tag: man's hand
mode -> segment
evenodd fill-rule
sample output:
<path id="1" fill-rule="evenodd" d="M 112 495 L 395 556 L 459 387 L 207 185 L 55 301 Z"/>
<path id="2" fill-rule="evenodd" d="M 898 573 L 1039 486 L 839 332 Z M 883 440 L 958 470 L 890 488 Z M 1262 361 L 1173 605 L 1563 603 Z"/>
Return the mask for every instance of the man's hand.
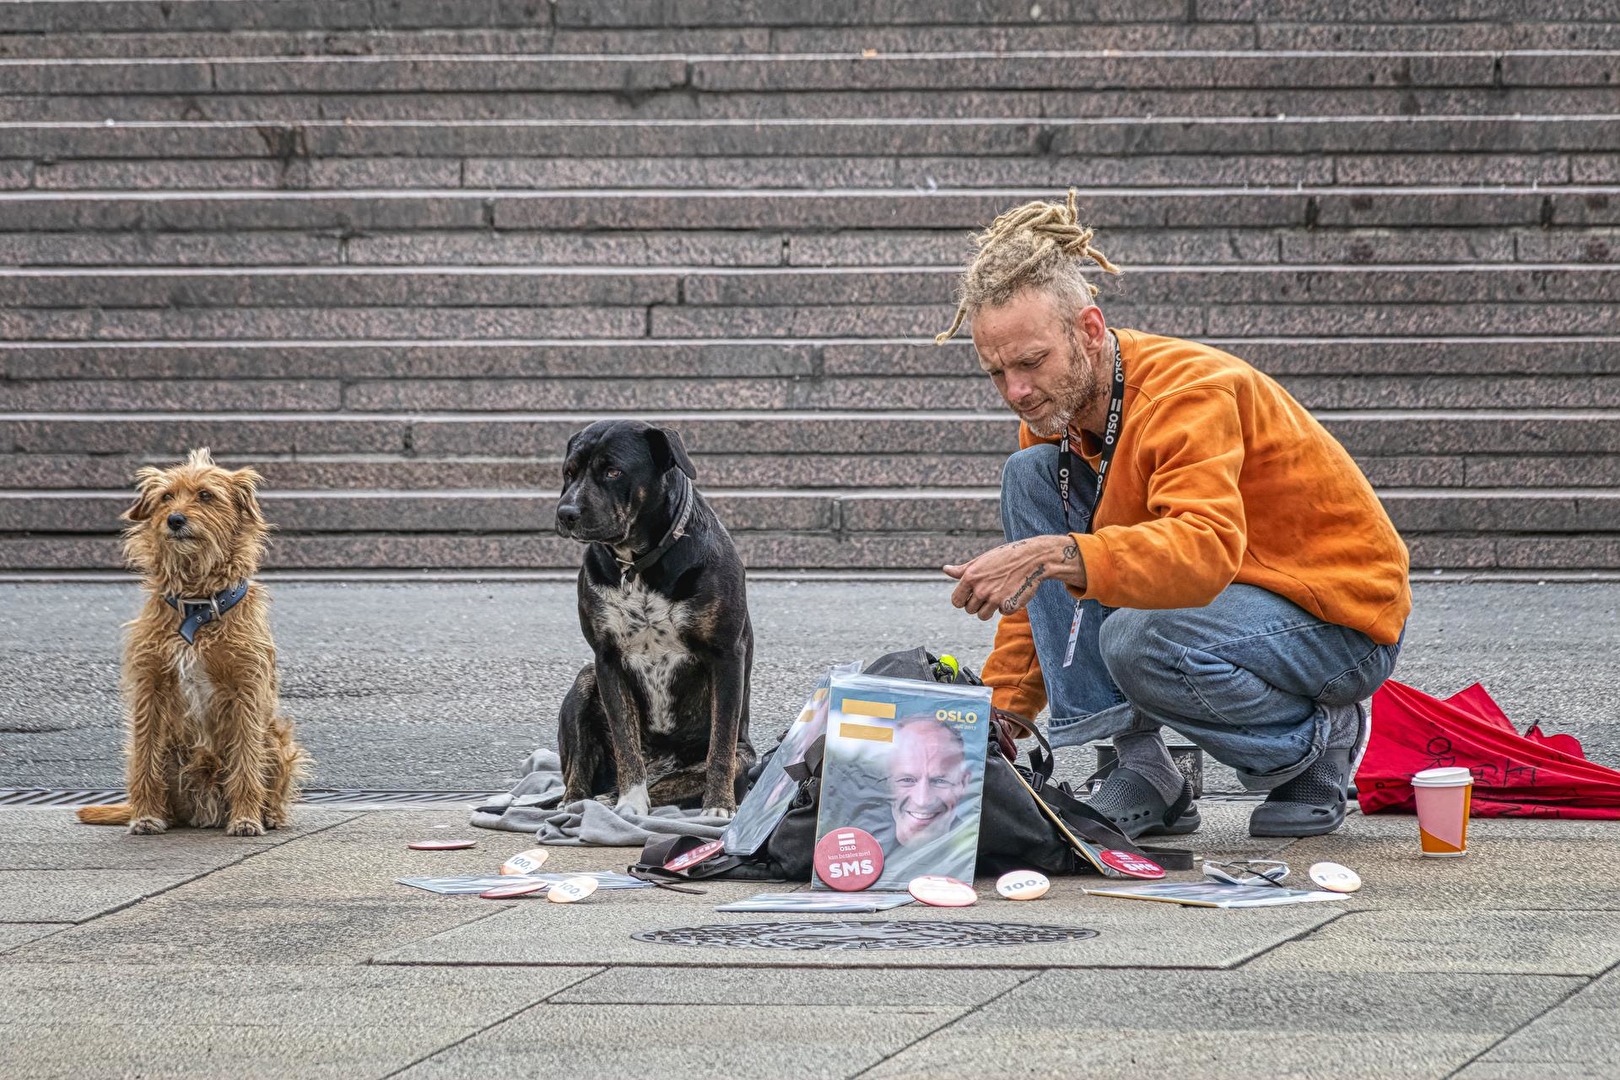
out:
<path id="1" fill-rule="evenodd" d="M 1040 582 L 1048 577 L 1060 577 L 1070 581 L 1079 562 L 1076 546 L 1071 536 L 1042 536 L 1014 542 L 987 551 L 966 564 L 944 566 L 942 571 L 959 582 L 952 596 L 952 604 L 986 621 L 996 614 L 1011 614 L 1028 604 Z"/>

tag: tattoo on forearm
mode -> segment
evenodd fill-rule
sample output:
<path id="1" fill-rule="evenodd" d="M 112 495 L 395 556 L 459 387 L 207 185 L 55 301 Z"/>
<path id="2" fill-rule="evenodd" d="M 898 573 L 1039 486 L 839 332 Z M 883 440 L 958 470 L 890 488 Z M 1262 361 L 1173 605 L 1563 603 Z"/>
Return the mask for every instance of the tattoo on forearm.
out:
<path id="1" fill-rule="evenodd" d="M 1025 594 L 1041 580 L 1045 572 L 1045 564 L 1040 564 L 1033 569 L 1013 595 L 1003 602 L 1002 609 L 1005 613 L 1010 613 L 1016 610 Z"/>

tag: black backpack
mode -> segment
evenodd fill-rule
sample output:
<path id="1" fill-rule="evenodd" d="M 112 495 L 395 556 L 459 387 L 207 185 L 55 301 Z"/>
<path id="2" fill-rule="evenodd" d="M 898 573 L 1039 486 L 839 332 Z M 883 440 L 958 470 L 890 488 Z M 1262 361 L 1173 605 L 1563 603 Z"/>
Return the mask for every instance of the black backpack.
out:
<path id="1" fill-rule="evenodd" d="M 996 737 L 990 740 L 985 770 L 976 871 L 981 876 L 997 876 L 1015 870 L 1037 870 L 1052 876 L 1088 873 L 1122 876 L 1095 858 L 1097 850 L 1113 850 L 1144 856 L 1167 869 L 1191 869 L 1190 851 L 1139 846 L 1127 838 L 1104 816 L 1076 797 L 1066 785 L 1052 780 L 1053 761 L 1050 746 L 1036 730 L 1037 748 L 1030 751 L 1028 766 L 1007 760 Z M 705 842 L 692 836 L 661 837 L 648 843 L 632 873 L 654 880 L 717 878 L 810 882 L 820 800 L 823 737 L 810 745 L 803 760 L 784 770 L 799 784 L 796 795 L 777 827 L 753 855 L 723 855 L 674 873 L 663 868 L 669 860 Z M 883 655 L 864 670 L 869 675 L 983 685 L 974 673 L 953 662 L 942 662 L 921 647 Z M 774 749 L 753 764 L 746 777 L 750 787 L 757 782 Z"/>

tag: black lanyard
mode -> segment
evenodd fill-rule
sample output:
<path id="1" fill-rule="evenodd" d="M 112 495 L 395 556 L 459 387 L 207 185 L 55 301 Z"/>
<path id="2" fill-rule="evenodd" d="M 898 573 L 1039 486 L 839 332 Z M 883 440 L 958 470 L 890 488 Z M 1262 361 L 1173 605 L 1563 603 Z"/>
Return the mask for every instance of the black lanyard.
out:
<path id="1" fill-rule="evenodd" d="M 1126 384 L 1117 336 L 1114 340 L 1114 370 L 1110 406 L 1097 473 L 1097 487 L 1091 510 L 1080 532 L 1089 532 L 1101 501 L 1107 472 L 1118 444 L 1123 412 L 1125 388 Z M 1065 430 L 1059 445 L 1060 455 L 1058 474 L 1058 486 L 1066 529 L 1073 532 L 1068 498 L 1073 459 L 1069 429 Z"/>

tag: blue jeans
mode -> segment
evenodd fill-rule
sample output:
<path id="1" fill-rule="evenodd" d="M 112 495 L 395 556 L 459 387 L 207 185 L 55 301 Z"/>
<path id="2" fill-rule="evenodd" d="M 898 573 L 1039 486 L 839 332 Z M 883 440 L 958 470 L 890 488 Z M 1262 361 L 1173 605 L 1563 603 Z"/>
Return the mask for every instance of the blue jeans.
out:
<path id="1" fill-rule="evenodd" d="M 1254 586 L 1232 583 L 1205 607 L 1155 610 L 1108 608 L 1093 600 L 1083 601 L 1081 630 L 1071 666 L 1063 666 L 1075 602 L 1062 583 L 1051 579 L 1040 584 L 1027 608 L 1050 708 L 1049 735 L 1053 746 L 1081 745 L 1128 732 L 1170 728 L 1235 770 L 1251 790 L 1268 790 L 1303 772 L 1327 748 L 1330 709 L 1350 707 L 1371 695 L 1393 671 L 1400 645 L 1379 645 L 1363 633 L 1323 621 L 1283 597 Z M 1003 468 L 1001 505 L 1004 533 L 1008 541 L 1067 532 L 1057 494 L 1057 447 L 1043 443 L 1013 454 Z M 1077 455 L 1070 493 L 1071 517 L 1077 529 L 1086 519 L 1096 490 L 1095 475 Z"/>

